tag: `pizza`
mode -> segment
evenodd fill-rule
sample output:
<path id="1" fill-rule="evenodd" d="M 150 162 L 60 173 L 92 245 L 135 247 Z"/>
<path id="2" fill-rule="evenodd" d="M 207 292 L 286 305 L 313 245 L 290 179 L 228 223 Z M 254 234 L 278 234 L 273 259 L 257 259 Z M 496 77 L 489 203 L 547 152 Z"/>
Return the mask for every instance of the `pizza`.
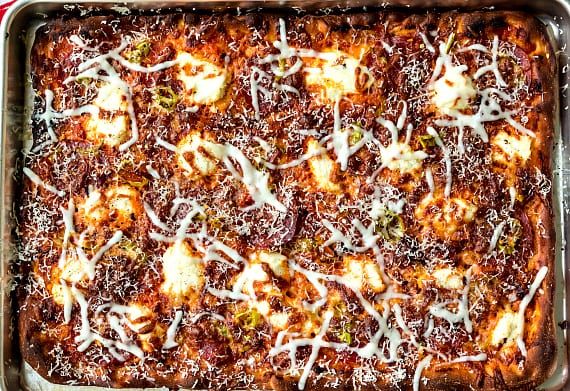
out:
<path id="1" fill-rule="evenodd" d="M 30 51 L 30 94 L 34 105 L 22 155 L 21 184 L 17 205 L 19 246 L 16 270 L 20 349 L 27 366 L 52 383 L 121 387 L 160 387 L 202 389 L 349 390 L 532 389 L 549 377 L 556 363 L 556 331 L 554 321 L 555 234 L 552 201 L 552 148 L 556 118 L 556 58 L 543 23 L 525 13 L 501 11 L 405 13 L 385 10 L 286 14 L 255 12 L 71 17 L 50 18 L 37 30 Z"/>

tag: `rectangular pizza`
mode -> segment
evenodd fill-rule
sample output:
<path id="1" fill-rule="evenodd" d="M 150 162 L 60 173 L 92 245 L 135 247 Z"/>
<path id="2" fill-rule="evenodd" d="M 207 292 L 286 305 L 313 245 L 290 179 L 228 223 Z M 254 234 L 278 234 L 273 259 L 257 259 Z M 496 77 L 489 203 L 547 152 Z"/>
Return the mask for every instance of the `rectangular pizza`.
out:
<path id="1" fill-rule="evenodd" d="M 31 135 L 22 154 L 20 195 L 17 202 L 19 249 L 16 263 L 19 342 L 25 364 L 51 383 L 121 387 L 160 387 L 197 389 L 348 390 L 533 389 L 550 376 L 556 363 L 556 334 L 554 318 L 555 235 L 552 202 L 552 148 L 556 118 L 556 59 L 544 25 L 529 14 L 501 11 L 413 13 L 363 10 L 299 15 L 260 12 L 70 17 L 51 18 L 38 29 L 30 51 Z"/>

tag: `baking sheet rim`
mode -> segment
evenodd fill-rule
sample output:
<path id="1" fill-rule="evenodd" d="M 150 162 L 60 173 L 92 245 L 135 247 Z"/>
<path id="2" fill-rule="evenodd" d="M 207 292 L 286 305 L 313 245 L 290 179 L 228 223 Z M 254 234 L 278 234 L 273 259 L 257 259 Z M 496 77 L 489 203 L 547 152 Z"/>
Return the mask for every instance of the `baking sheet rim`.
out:
<path id="1" fill-rule="evenodd" d="M 567 94 L 560 94 L 559 109 L 553 164 L 553 182 L 555 217 L 557 231 L 556 266 L 562 269 L 556 284 L 556 319 L 557 323 L 567 320 L 569 311 L 567 296 L 570 279 L 567 272 L 570 268 L 570 255 L 566 246 L 566 238 L 570 233 L 566 231 L 570 225 L 570 192 L 564 193 L 564 189 L 570 185 L 570 146 L 563 143 L 570 143 L 570 122 L 568 108 L 570 100 Z M 11 30 L 15 20 L 26 17 L 26 12 L 31 12 L 40 17 L 42 5 L 50 6 L 48 12 L 57 11 L 68 12 L 71 8 L 88 10 L 93 8 L 121 13 L 141 3 L 153 9 L 158 4 L 148 1 L 128 1 L 124 2 L 79 0 L 73 3 L 41 0 L 18 0 L 6 12 L 0 24 L 0 33 L 3 39 L 0 49 L 3 50 L 0 66 L 0 97 L 3 113 L 9 112 L 10 108 L 8 93 L 9 81 L 8 67 L 9 42 L 17 32 Z M 0 178 L 3 207 L 0 211 L 0 222 L 3 228 L 2 262 L 0 264 L 0 272 L 3 281 L 0 300 L 0 347 L 6 346 L 7 330 L 11 330 L 12 324 L 7 286 L 7 263 L 11 254 L 9 246 L 5 244 L 6 229 L 11 221 L 6 205 L 13 201 L 7 199 L 5 184 L 11 176 L 10 162 L 6 162 L 7 137 L 10 132 L 6 114 L 0 117 L 0 147 L 2 152 Z M 564 15 L 554 15 L 546 11 L 543 20 L 555 30 L 553 40 L 560 46 L 559 61 L 561 69 L 570 63 L 567 51 L 570 47 L 570 3 L 566 0 L 554 0 L 545 2 L 565 11 Z M 568 332 L 564 327 L 557 327 L 558 341 L 558 366 L 554 375 L 538 389 L 558 390 L 566 385 L 568 378 Z M 183 3 L 188 7 L 210 8 L 207 4 L 225 5 L 229 4 L 239 8 L 243 1 L 235 0 L 213 0 L 188 3 L 177 1 L 163 1 L 160 8 L 179 8 Z M 12 390 L 15 385 L 7 382 L 12 377 L 7 374 L 14 371 L 13 357 L 7 357 L 2 347 L 0 353 L 0 374 L 2 390 Z M 311 4 L 309 0 L 289 1 L 276 1 L 251 0 L 245 3 L 250 7 L 269 6 L 283 8 Z M 570 73 L 560 70 L 559 76 L 560 86 L 568 85 Z M 74 387 L 64 386 L 56 390 L 102 390 L 102 387 Z M 40 380 L 40 388 L 28 388 L 35 391 L 44 390 L 54 390 L 53 385 L 46 381 L 43 387 Z M 22 379 L 30 374 L 22 364 L 19 372 Z M 329 1 L 330 6 L 340 4 L 340 1 Z M 164 388 L 154 388 L 151 390 L 164 390 Z M 569 23 L 560 27 L 559 23 Z M 360 1 L 355 8 L 362 5 Z"/>

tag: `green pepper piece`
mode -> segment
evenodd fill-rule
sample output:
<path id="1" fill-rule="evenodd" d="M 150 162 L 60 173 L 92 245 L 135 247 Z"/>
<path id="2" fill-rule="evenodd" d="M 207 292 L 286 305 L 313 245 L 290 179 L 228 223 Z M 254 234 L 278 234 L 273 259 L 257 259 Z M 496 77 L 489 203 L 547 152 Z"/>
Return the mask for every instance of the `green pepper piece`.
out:
<path id="1" fill-rule="evenodd" d="M 155 89 L 154 100 L 159 106 L 168 111 L 172 111 L 176 106 L 179 99 L 177 95 L 170 86 L 160 86 Z"/>
<path id="2" fill-rule="evenodd" d="M 254 308 L 252 308 L 240 313 L 235 315 L 235 319 L 240 327 L 246 330 L 250 330 L 255 328 L 259 324 L 261 316 L 259 312 Z"/>

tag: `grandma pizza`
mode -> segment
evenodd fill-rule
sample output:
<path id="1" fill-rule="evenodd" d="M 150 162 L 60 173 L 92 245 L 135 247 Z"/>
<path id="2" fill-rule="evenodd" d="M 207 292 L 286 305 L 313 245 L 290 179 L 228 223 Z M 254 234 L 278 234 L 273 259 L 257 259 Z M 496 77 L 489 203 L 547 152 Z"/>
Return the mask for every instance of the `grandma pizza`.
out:
<path id="1" fill-rule="evenodd" d="M 296 16 L 258 13 L 101 16 L 52 19 L 39 28 L 29 53 L 33 96 L 30 142 L 25 147 L 19 214 L 19 334 L 22 355 L 28 366 L 51 382 L 74 385 L 210 389 L 347 390 L 400 389 L 529 389 L 548 378 L 555 363 L 554 291 L 554 234 L 551 195 L 551 155 L 555 118 L 555 57 L 542 24 L 528 15 L 512 12 L 456 12 L 413 14 L 378 12 Z"/>

